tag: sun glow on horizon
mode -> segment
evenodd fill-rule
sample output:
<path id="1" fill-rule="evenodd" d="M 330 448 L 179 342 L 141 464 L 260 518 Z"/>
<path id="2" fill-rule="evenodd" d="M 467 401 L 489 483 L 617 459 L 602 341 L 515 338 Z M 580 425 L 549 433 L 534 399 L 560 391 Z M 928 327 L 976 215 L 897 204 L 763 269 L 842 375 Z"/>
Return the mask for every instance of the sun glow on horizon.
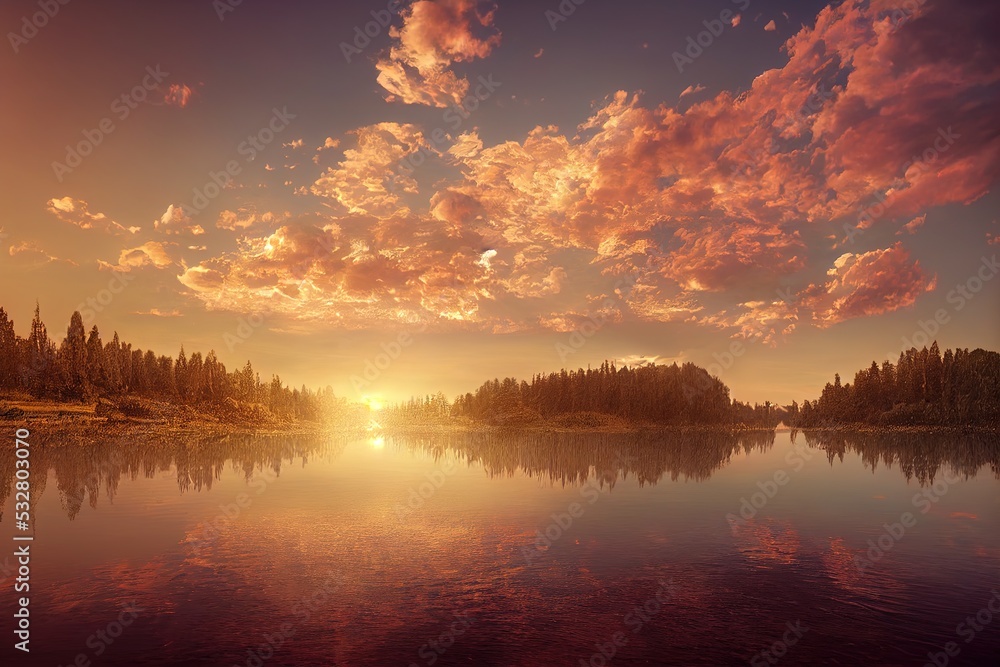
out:
<path id="1" fill-rule="evenodd" d="M 385 408 L 385 400 L 379 396 L 363 396 L 361 402 L 368 406 L 369 409 L 374 412 L 378 412 Z"/>

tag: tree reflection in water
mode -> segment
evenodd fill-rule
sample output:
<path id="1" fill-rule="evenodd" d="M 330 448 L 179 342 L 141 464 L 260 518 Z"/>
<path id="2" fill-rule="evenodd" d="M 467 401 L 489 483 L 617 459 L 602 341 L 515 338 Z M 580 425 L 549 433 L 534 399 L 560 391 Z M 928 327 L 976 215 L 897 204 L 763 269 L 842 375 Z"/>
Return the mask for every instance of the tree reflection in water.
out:
<path id="1" fill-rule="evenodd" d="M 898 467 L 908 481 L 914 479 L 922 486 L 930 486 L 945 466 L 966 478 L 974 477 L 980 469 L 988 465 L 996 477 L 1000 480 L 1000 434 L 940 432 L 913 433 L 909 432 L 867 433 L 840 431 L 804 431 L 804 435 L 808 446 L 826 450 L 828 460 L 832 466 L 835 458 L 843 461 L 846 452 L 856 452 L 866 467 L 874 471 L 880 466 L 891 468 Z"/>
<path id="2" fill-rule="evenodd" d="M 153 478 L 161 473 L 175 471 L 180 492 L 211 490 L 213 483 L 221 479 L 227 467 L 240 472 L 248 480 L 257 472 L 268 470 L 280 475 L 281 467 L 300 460 L 304 466 L 312 455 L 338 456 L 348 440 L 312 437 L 230 435 L 219 439 L 188 441 L 174 440 L 154 443 L 114 442 L 95 443 L 89 446 L 49 447 L 33 448 L 31 457 L 32 481 L 32 513 L 46 486 L 47 476 L 39 473 L 44 470 L 54 470 L 61 505 L 71 520 L 75 518 L 85 502 L 95 509 L 101 496 L 113 502 L 122 479 Z M 15 463 L 13 455 L 0 457 L 0 513 L 13 488 Z"/>
<path id="3" fill-rule="evenodd" d="M 613 489 L 617 481 L 632 478 L 642 487 L 665 479 L 703 481 L 730 462 L 734 455 L 772 449 L 776 440 L 774 431 L 718 432 L 711 431 L 627 433 L 522 433 L 509 432 L 453 433 L 426 435 L 388 435 L 384 441 L 398 451 L 429 452 L 438 461 L 448 452 L 472 467 L 481 467 L 491 479 L 527 475 L 563 485 L 581 485 L 591 481 Z M 32 512 L 45 489 L 47 477 L 38 471 L 53 469 L 61 504 L 70 519 L 75 518 L 85 502 L 95 509 L 101 496 L 112 502 L 122 479 L 152 478 L 161 473 L 175 472 L 180 492 L 209 491 L 228 468 L 241 472 L 246 481 L 267 470 L 279 475 L 282 467 L 300 461 L 303 466 L 313 457 L 336 458 L 354 438 L 346 436 L 230 436 L 220 439 L 137 444 L 133 442 L 97 443 L 84 447 L 39 447 L 32 450 Z M 802 436 L 810 447 L 825 450 L 831 466 L 853 451 L 873 471 L 881 467 L 898 468 L 907 480 L 915 479 L 922 487 L 930 485 L 946 466 L 969 479 L 986 466 L 1000 480 L 1000 436 L 984 434 L 816 432 L 791 433 L 793 441 Z M 11 450 L 0 457 L 0 517 L 14 486 L 15 459 Z"/>

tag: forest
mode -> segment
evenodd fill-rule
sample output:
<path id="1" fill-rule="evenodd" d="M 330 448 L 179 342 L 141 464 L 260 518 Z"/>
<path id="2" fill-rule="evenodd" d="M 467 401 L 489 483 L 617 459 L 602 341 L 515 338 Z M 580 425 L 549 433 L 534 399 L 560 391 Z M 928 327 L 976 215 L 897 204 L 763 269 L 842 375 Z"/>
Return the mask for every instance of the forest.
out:
<path id="1" fill-rule="evenodd" d="M 513 426 L 544 423 L 576 428 L 641 425 L 681 426 L 696 425 L 774 429 L 779 423 L 802 429 L 847 425 L 892 426 L 970 426 L 1000 428 L 1000 353 L 978 349 L 948 350 L 942 355 L 936 340 L 930 348 L 902 351 L 896 364 L 887 361 L 856 372 L 853 383 L 842 383 L 838 373 L 816 399 L 781 407 L 769 402 L 753 405 L 731 400 L 728 386 L 695 364 L 622 366 L 606 361 L 598 367 L 535 375 L 528 381 L 512 378 L 494 379 L 450 402 L 442 392 L 390 406 L 376 417 L 384 425 L 475 423 L 490 426 Z M 105 343 L 96 325 L 87 332 L 79 312 L 72 313 L 64 339 L 57 345 L 50 337 L 37 306 L 26 338 L 18 335 L 6 311 L 0 306 L 0 392 L 60 402 L 97 403 L 97 415 L 113 412 L 128 417 L 149 417 L 155 401 L 196 408 L 201 412 L 244 424 L 287 422 L 358 421 L 358 408 L 335 396 L 331 387 L 320 390 L 287 387 L 277 375 L 264 383 L 249 361 L 239 370 L 227 370 L 213 351 L 186 353 L 182 346 L 176 357 L 131 347 L 115 334 Z"/>
<path id="2" fill-rule="evenodd" d="M 886 361 L 880 366 L 874 360 L 869 368 L 856 372 L 853 383 L 842 384 L 840 376 L 836 375 L 833 383 L 827 383 L 818 399 L 789 406 L 784 421 L 789 426 L 801 428 L 857 424 L 883 426 L 969 426 L 1000 428 L 1000 353 L 978 349 L 970 351 L 966 349 L 947 350 L 942 356 L 936 340 L 930 348 L 913 348 L 901 353 L 896 364 Z"/>
<path id="3" fill-rule="evenodd" d="M 0 392 L 25 392 L 35 398 L 66 402 L 107 402 L 127 417 L 148 417 L 153 409 L 152 400 L 197 407 L 201 410 L 228 417 L 232 421 L 261 423 L 279 420 L 320 421 L 336 402 L 331 388 L 319 391 L 285 386 L 277 375 L 265 384 L 248 361 L 242 369 L 229 371 L 217 358 L 215 352 L 186 354 L 182 346 L 176 358 L 149 350 L 133 349 L 131 344 L 121 341 L 116 331 L 109 342 L 104 342 L 96 324 L 87 333 L 80 312 L 72 313 L 63 341 L 58 345 L 50 338 L 37 304 L 28 337 L 16 335 L 14 324 L 4 309 L 0 307 Z"/>
<path id="4" fill-rule="evenodd" d="M 611 417 L 616 423 L 662 425 L 708 425 L 772 429 L 780 422 L 781 412 L 769 402 L 762 405 L 752 405 L 730 400 L 728 386 L 692 363 L 618 368 L 613 362 L 606 361 L 599 367 L 534 376 L 530 382 L 510 378 L 489 380 L 475 391 L 460 396 L 451 404 L 440 394 L 397 405 L 387 411 L 386 420 L 399 423 L 432 422 L 458 418 L 491 425 L 514 425 L 555 420 L 562 424 L 581 427 L 605 425 Z"/>

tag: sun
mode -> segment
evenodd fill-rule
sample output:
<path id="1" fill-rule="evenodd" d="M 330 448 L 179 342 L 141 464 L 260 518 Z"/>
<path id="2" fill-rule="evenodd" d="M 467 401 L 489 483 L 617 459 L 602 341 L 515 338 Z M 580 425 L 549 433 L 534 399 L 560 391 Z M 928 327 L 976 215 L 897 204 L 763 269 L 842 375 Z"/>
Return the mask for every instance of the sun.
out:
<path id="1" fill-rule="evenodd" d="M 378 412 L 382 410 L 385 406 L 385 402 L 381 397 L 371 396 L 366 396 L 362 398 L 362 402 L 368 406 L 371 411 Z"/>

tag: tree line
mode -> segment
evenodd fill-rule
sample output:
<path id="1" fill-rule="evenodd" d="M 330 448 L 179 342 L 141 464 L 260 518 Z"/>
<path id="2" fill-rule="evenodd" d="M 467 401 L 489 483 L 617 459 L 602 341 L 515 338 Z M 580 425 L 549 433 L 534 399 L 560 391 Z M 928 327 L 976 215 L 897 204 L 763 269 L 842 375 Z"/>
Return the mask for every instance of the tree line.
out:
<path id="1" fill-rule="evenodd" d="M 487 381 L 475 391 L 458 396 L 450 406 L 442 394 L 412 400 L 389 409 L 388 420 L 411 424 L 414 420 L 438 422 L 454 417 L 495 425 L 525 423 L 567 415 L 608 415 L 628 422 L 685 425 L 726 425 L 748 427 L 774 428 L 780 420 L 779 410 L 770 403 L 751 405 L 730 400 L 728 386 L 692 363 L 619 368 L 612 362 L 605 361 L 600 367 L 533 376 L 530 382 L 509 377 Z"/>
<path id="2" fill-rule="evenodd" d="M 804 428 L 843 424 L 860 424 L 889 426 L 910 425 L 975 426 L 1000 427 L 1000 353 L 978 349 L 948 349 L 942 356 L 936 340 L 930 348 L 912 348 L 901 353 L 895 366 L 887 360 L 880 366 L 874 360 L 870 367 L 856 373 L 853 383 L 842 384 L 839 374 L 835 375 L 834 383 L 827 383 L 818 399 L 789 406 L 785 421 L 789 426 Z"/>
<path id="3" fill-rule="evenodd" d="M 320 391 L 285 386 L 277 375 L 263 383 L 249 360 L 240 370 L 228 370 L 212 350 L 204 356 L 198 351 L 187 355 L 182 346 L 176 358 L 137 348 L 120 340 L 116 331 L 110 341 L 104 342 L 96 324 L 87 334 L 80 312 L 72 314 L 63 340 L 58 345 L 50 338 L 37 304 L 28 337 L 17 336 L 13 321 L 0 306 L 0 390 L 24 391 L 35 397 L 61 401 L 88 402 L 103 398 L 118 400 L 119 405 L 129 405 L 120 398 L 145 398 L 192 406 L 218 406 L 249 405 L 267 409 L 261 416 L 293 420 L 319 420 L 335 398 L 330 387 Z"/>

